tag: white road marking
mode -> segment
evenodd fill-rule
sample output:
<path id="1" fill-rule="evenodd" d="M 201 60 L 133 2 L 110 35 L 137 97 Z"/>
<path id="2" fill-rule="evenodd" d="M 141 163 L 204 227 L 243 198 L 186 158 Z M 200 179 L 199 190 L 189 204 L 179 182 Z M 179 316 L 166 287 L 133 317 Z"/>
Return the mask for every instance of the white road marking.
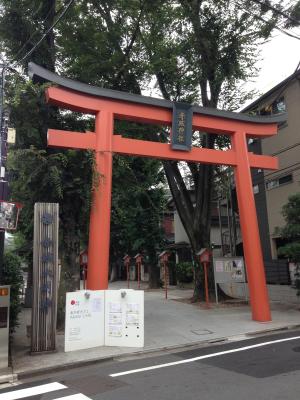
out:
<path id="1" fill-rule="evenodd" d="M 125 375 L 133 374 L 146 371 L 169 367 L 187 363 L 189 363 L 201 360 L 220 356 L 233 353 L 244 351 L 274 344 L 289 341 L 296 340 L 300 339 L 300 335 L 295 337 L 287 338 L 270 341 L 238 348 L 219 352 L 196 357 L 169 363 L 155 365 L 153 366 L 142 368 L 121 372 L 108 375 L 111 377 L 117 377 Z"/>
<path id="2" fill-rule="evenodd" d="M 16 390 L 0 394 L 0 400 L 13 400 L 22 399 L 27 397 L 46 393 L 67 388 L 66 386 L 57 382 L 53 382 L 53 383 L 46 384 L 28 388 Z"/>
<path id="3" fill-rule="evenodd" d="M 76 394 L 67 396 L 63 397 L 57 398 L 54 400 L 91 400 L 90 398 L 82 394 Z"/>

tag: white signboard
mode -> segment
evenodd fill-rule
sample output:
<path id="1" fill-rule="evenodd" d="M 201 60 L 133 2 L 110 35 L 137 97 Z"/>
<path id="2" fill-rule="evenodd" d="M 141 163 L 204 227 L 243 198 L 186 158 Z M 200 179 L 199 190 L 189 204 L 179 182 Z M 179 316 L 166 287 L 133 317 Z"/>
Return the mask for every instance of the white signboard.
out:
<path id="1" fill-rule="evenodd" d="M 213 261 L 214 267 L 214 272 L 215 282 L 218 283 L 245 282 L 245 276 L 244 261 L 242 257 L 215 257 Z"/>
<path id="2" fill-rule="evenodd" d="M 214 257 L 213 262 L 214 271 L 215 291 L 216 301 L 218 304 L 218 295 L 217 284 L 227 283 L 228 284 L 239 283 L 243 283 L 244 285 L 245 298 L 247 299 L 245 270 L 243 257 Z"/>
<path id="3" fill-rule="evenodd" d="M 107 290 L 105 293 L 105 345 L 109 346 L 144 347 L 144 292 L 130 289 L 122 289 L 120 290 Z"/>
<path id="4" fill-rule="evenodd" d="M 65 328 L 65 352 L 71 351 L 85 349 L 104 345 L 104 317 L 105 301 L 104 291 L 94 291 L 81 290 L 81 291 L 66 293 L 66 305 Z"/>

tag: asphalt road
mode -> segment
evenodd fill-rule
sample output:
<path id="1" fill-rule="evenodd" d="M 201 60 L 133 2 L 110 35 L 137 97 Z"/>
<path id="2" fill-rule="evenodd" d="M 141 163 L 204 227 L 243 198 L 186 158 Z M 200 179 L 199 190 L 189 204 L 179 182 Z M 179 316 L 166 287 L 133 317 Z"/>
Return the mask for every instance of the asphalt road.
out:
<path id="1" fill-rule="evenodd" d="M 168 352 L 163 353 L 158 356 L 136 356 L 131 359 L 121 359 L 113 361 L 32 378 L 25 383 L 0 390 L 0 400 L 16 400 L 21 398 L 27 400 L 51 400 L 55 399 L 68 400 L 114 400 L 118 399 L 127 400 L 139 399 L 144 400 L 176 399 L 185 400 L 193 399 L 210 400 L 220 399 L 225 400 L 241 399 L 246 400 L 276 400 L 294 400 L 300 398 L 300 329 L 279 334 L 263 336 L 253 339 L 234 342 L 172 353 Z"/>

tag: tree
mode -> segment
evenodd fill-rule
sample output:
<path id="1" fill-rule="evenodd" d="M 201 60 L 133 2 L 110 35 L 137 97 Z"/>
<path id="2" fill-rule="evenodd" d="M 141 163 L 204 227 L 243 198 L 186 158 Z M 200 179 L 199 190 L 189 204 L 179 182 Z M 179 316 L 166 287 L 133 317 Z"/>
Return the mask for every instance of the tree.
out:
<path id="1" fill-rule="evenodd" d="M 300 295 L 300 280 L 299 276 L 300 260 L 300 193 L 298 193 L 293 195 L 288 198 L 288 203 L 283 206 L 282 213 L 284 217 L 286 224 L 282 229 L 278 229 L 278 233 L 280 233 L 281 237 L 286 240 L 287 243 L 278 249 L 278 255 L 288 258 L 292 262 L 296 264 L 296 279 L 295 286 L 297 289 L 297 294 Z"/>

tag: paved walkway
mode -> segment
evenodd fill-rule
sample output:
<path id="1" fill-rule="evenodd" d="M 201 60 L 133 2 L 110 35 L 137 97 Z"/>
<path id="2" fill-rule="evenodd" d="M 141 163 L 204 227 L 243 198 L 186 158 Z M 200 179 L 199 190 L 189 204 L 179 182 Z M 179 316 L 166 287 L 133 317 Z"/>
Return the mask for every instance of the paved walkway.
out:
<path id="1" fill-rule="evenodd" d="M 230 340 L 244 339 L 254 334 L 263 332 L 267 330 L 274 330 L 294 327 L 300 324 L 300 305 L 282 304 L 275 302 L 271 303 L 273 322 L 265 323 L 252 322 L 250 306 L 242 303 L 212 305 L 212 309 L 206 309 L 204 305 L 190 304 L 188 300 L 192 295 L 192 290 L 171 288 L 169 292 L 169 299 L 165 300 L 163 290 L 145 291 L 145 345 L 144 349 L 113 347 L 100 347 L 86 350 L 64 353 L 64 334 L 57 334 L 57 352 L 48 354 L 30 356 L 29 351 L 29 339 L 26 335 L 26 325 L 30 325 L 31 309 L 24 309 L 20 319 L 20 325 L 15 334 L 12 351 L 13 367 L 13 373 L 20 377 L 38 372 L 42 369 L 54 369 L 77 365 L 103 359 L 136 353 L 167 349 L 198 344 L 205 344 L 223 339 Z M 117 282 L 110 285 L 111 290 L 126 287 L 126 282 Z M 131 288 L 135 288 L 136 283 L 132 283 Z"/>

